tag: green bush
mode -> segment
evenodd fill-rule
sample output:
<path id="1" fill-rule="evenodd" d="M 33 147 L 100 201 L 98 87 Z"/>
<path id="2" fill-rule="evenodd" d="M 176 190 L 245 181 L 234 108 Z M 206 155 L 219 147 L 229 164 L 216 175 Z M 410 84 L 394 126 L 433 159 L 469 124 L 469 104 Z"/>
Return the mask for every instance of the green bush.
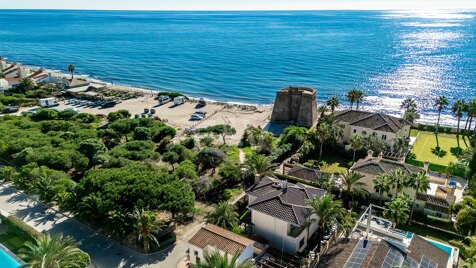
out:
<path id="1" fill-rule="evenodd" d="M 37 231 L 32 227 L 27 224 L 19 218 L 15 216 L 11 215 L 5 218 L 2 215 L 2 222 L 12 231 L 20 236 L 26 237 L 32 240 L 34 240 L 40 238 L 43 234 Z"/>
<path id="2" fill-rule="evenodd" d="M 168 96 L 172 99 L 175 99 L 173 98 L 180 96 L 184 96 L 187 100 L 188 98 L 186 96 L 178 92 L 159 92 L 158 95 L 159 96 L 163 95 Z"/>

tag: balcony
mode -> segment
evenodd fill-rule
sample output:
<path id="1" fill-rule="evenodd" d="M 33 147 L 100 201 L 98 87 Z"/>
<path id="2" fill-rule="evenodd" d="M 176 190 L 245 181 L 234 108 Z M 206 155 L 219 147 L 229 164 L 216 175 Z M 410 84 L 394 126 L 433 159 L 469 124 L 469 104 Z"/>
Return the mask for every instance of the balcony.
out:
<path id="1" fill-rule="evenodd" d="M 297 226 L 291 225 L 290 229 L 287 235 L 291 237 L 296 238 L 306 229 L 306 226 Z"/>

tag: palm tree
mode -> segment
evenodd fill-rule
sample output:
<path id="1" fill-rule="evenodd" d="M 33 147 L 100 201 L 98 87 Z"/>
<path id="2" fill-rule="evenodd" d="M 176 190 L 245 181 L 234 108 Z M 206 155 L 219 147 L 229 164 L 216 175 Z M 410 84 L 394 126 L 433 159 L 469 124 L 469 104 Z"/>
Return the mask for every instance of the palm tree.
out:
<path id="1" fill-rule="evenodd" d="M 414 108 L 408 108 L 404 113 L 403 119 L 404 117 L 404 119 L 412 124 L 417 120 L 420 119 L 420 115 L 416 109 Z"/>
<path id="2" fill-rule="evenodd" d="M 394 189 L 396 190 L 395 195 L 395 197 L 398 197 L 399 193 L 403 190 L 403 188 L 407 186 L 409 181 L 408 177 L 406 173 L 403 169 L 399 168 L 394 170 L 390 173 L 390 179 Z"/>
<path id="3" fill-rule="evenodd" d="M 335 110 L 340 104 L 339 98 L 337 96 L 333 96 L 328 99 L 326 104 L 331 108 L 331 113 L 333 114 Z"/>
<path id="4" fill-rule="evenodd" d="M 397 152 L 400 153 L 404 153 L 408 146 L 409 140 L 407 137 L 401 136 L 396 139 L 395 138 L 395 143 L 394 147 Z"/>
<path id="5" fill-rule="evenodd" d="M 354 171 L 348 171 L 341 176 L 342 184 L 347 201 L 349 195 L 351 198 L 351 206 L 352 204 L 353 206 L 355 197 L 365 197 L 370 193 L 364 188 L 366 185 L 365 183 L 360 181 L 363 177 L 366 177 L 361 174 Z"/>
<path id="6" fill-rule="evenodd" d="M 343 217 L 346 213 L 345 209 L 342 208 L 341 202 L 337 200 L 333 200 L 331 196 L 325 193 L 323 196 L 315 198 L 306 202 L 306 203 L 311 209 L 313 214 L 317 216 L 319 220 L 318 225 L 318 241 L 320 241 L 325 227 L 329 226 L 330 223 L 334 222 L 338 219 Z"/>
<path id="7" fill-rule="evenodd" d="M 357 100 L 356 89 L 353 89 L 348 92 L 346 98 L 347 96 L 347 99 L 350 103 L 350 110 L 352 110 L 353 106 L 353 105 Z"/>
<path id="8" fill-rule="evenodd" d="M 386 208 L 384 212 L 384 216 L 390 219 L 392 223 L 392 227 L 395 229 L 397 225 L 404 223 L 408 220 L 409 216 L 408 214 L 409 212 L 408 204 L 406 201 L 401 198 L 396 198 L 386 204 Z"/>
<path id="9" fill-rule="evenodd" d="M 377 175 L 373 180 L 374 187 L 375 191 L 379 193 L 380 197 L 379 200 L 379 204 L 380 206 L 383 199 L 383 195 L 385 192 L 389 192 L 391 188 L 391 181 L 388 175 L 384 173 Z"/>
<path id="10" fill-rule="evenodd" d="M 24 247 L 19 250 L 19 257 L 26 261 L 28 267 L 35 268 L 61 268 L 65 267 L 78 268 L 83 268 L 87 266 L 91 263 L 89 255 L 83 252 L 75 246 L 75 242 L 71 237 L 55 236 L 51 236 L 47 233 L 46 235 L 42 235 L 33 242 L 27 241 Z"/>
<path id="11" fill-rule="evenodd" d="M 71 74 L 71 80 L 74 78 L 75 66 L 72 64 L 71 63 L 68 67 L 68 70 Z"/>
<path id="12" fill-rule="evenodd" d="M 57 189 L 56 181 L 54 181 L 52 177 L 46 176 L 41 176 L 35 180 L 32 184 L 32 186 L 31 190 L 33 193 L 38 195 L 39 199 L 47 203 L 52 201 L 56 194 L 56 187 Z"/>
<path id="13" fill-rule="evenodd" d="M 437 100 L 436 98 L 434 106 L 435 105 L 438 111 L 438 117 L 436 125 L 436 133 L 438 133 L 439 123 L 442 110 L 448 105 L 448 102 L 446 97 L 445 96 L 440 96 Z"/>
<path id="14" fill-rule="evenodd" d="M 416 109 L 417 107 L 416 101 L 413 99 L 411 98 L 407 98 L 403 100 L 401 105 L 401 109 L 407 110 L 411 108 L 412 108 Z"/>
<path id="15" fill-rule="evenodd" d="M 464 100 L 463 99 L 459 99 L 453 104 L 452 109 L 452 113 L 458 118 L 457 129 L 457 140 L 458 150 L 459 152 L 460 145 L 459 141 L 460 123 L 461 117 L 463 116 L 463 112 L 465 108 L 466 105 Z"/>
<path id="16" fill-rule="evenodd" d="M 255 175 L 259 174 L 261 178 L 265 176 L 275 177 L 274 172 L 274 171 L 278 166 L 277 164 L 273 164 L 268 157 L 265 156 L 260 154 L 252 154 L 252 155 L 246 158 L 244 165 L 247 170 L 248 175 Z"/>
<path id="17" fill-rule="evenodd" d="M 361 100 L 362 102 L 365 96 L 364 92 L 361 90 L 355 90 L 356 107 L 357 111 L 359 108 L 359 104 L 360 106 Z"/>
<path id="18" fill-rule="evenodd" d="M 473 119 L 476 114 L 476 99 L 472 99 L 472 100 L 468 102 L 467 107 L 467 112 L 468 118 L 467 123 L 465 129 L 465 133 L 470 133 Z"/>
<path id="19" fill-rule="evenodd" d="M 430 187 L 429 179 L 425 171 L 420 171 L 412 176 L 412 178 L 410 181 L 409 186 L 415 190 L 415 195 L 414 197 L 410 215 L 409 220 L 409 224 L 411 224 L 414 208 L 418 193 L 422 192 L 426 192 Z"/>
<path id="20" fill-rule="evenodd" d="M 328 112 L 329 108 L 329 107 L 325 105 L 322 105 L 318 107 L 318 112 L 320 116 L 319 118 L 323 118 L 326 112 Z"/>
<path id="21" fill-rule="evenodd" d="M 324 142 L 332 138 L 335 139 L 341 138 L 343 135 L 343 129 L 342 127 L 333 116 L 328 116 L 325 121 L 325 122 L 320 123 L 317 128 L 315 133 L 319 140 L 320 144 L 319 156 L 319 160 L 321 159 L 322 155 L 322 151 Z"/>
<path id="22" fill-rule="evenodd" d="M 462 207 L 456 216 L 455 229 L 462 233 L 467 233 L 469 237 L 470 235 L 475 233 L 476 229 L 476 198 L 466 195 L 461 203 L 461 207 Z"/>
<path id="23" fill-rule="evenodd" d="M 356 151 L 362 149 L 364 145 L 364 141 L 362 136 L 358 134 L 353 134 L 350 139 L 349 142 L 353 151 L 353 158 L 352 162 L 355 162 L 355 157 Z"/>
<path id="24" fill-rule="evenodd" d="M 255 265 L 249 260 L 240 264 L 238 262 L 238 255 L 234 255 L 231 259 L 228 257 L 228 253 L 221 255 L 217 250 L 211 253 L 207 252 L 204 255 L 204 259 L 199 262 L 201 263 L 194 264 L 190 267 L 195 268 L 251 268 Z"/>
<path id="25" fill-rule="evenodd" d="M 467 236 L 460 245 L 460 252 L 461 254 L 464 258 L 466 263 L 468 263 L 472 265 L 476 265 L 476 236 Z M 474 267 L 472 266 L 467 266 L 470 267 Z"/>
<path id="26" fill-rule="evenodd" d="M 239 223 L 239 216 L 236 210 L 236 207 L 227 201 L 223 201 L 216 205 L 214 211 L 208 214 L 206 218 L 208 223 L 210 223 L 226 229 L 230 230 Z"/>
<path id="27" fill-rule="evenodd" d="M 142 242 L 143 249 L 146 254 L 148 254 L 150 247 L 151 242 L 159 246 L 159 242 L 156 237 L 155 234 L 161 231 L 164 224 L 157 219 L 155 213 L 151 211 L 146 210 L 142 208 L 140 210 L 136 208 L 132 214 L 131 217 L 133 221 L 133 231 L 128 235 L 127 239 L 130 241 L 135 241 Z"/>

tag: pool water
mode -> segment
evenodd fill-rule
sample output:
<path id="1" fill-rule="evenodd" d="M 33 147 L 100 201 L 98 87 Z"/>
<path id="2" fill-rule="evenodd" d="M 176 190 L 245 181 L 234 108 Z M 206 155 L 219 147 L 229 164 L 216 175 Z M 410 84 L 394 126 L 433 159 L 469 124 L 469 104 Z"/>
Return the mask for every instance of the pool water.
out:
<path id="1" fill-rule="evenodd" d="M 11 256 L 0 247 L 0 260 L 1 268 L 17 268 L 21 266 L 21 265 L 16 259 Z"/>
<path id="2" fill-rule="evenodd" d="M 446 245 L 432 240 L 429 240 L 427 241 L 444 251 L 448 254 L 448 258 L 450 258 L 452 256 L 453 248 Z"/>

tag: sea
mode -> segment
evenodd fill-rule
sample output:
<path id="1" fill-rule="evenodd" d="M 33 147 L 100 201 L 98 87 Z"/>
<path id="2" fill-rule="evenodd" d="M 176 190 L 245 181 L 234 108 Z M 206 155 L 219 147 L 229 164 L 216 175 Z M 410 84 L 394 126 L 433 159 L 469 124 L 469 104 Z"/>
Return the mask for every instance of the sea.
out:
<path id="1" fill-rule="evenodd" d="M 345 98 L 346 92 L 353 88 L 364 90 L 366 96 L 361 109 L 402 115 L 401 100 L 414 97 L 421 113 L 421 122 L 434 123 L 438 114 L 433 105 L 435 98 L 444 94 L 452 104 L 458 98 L 468 99 L 476 97 L 476 11 L 291 11 L 255 12 L 110 11 L 24 10 L 0 10 L 0 55 L 11 61 L 66 72 L 69 64 L 75 64 L 77 74 L 110 83 L 127 85 L 160 91 L 178 91 L 190 96 L 230 102 L 267 105 L 273 103 L 277 89 L 292 85 L 316 88 L 318 101 L 322 105 L 329 96 L 339 96 L 343 108 L 349 105 Z M 442 124 L 454 125 L 456 121 L 448 108 L 443 111 Z"/>

